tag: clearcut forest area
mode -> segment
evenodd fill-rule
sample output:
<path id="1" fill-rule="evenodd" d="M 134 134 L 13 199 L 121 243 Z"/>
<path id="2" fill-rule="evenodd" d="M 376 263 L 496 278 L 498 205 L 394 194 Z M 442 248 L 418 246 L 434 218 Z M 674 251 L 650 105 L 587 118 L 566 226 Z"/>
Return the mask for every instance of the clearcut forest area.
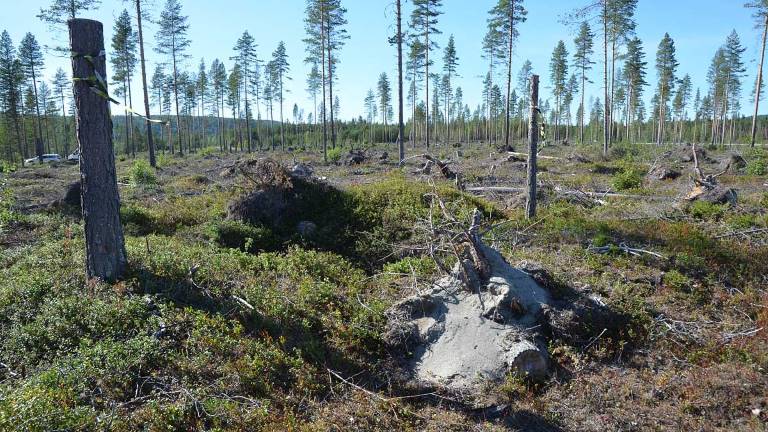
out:
<path id="1" fill-rule="evenodd" d="M 768 118 L 763 100 L 768 1 L 712 3 L 688 14 L 727 23 L 722 36 L 704 24 L 666 29 L 647 17 L 654 0 L 571 0 L 544 5 L 524 0 L 490 0 L 477 2 L 317 0 L 270 2 L 226 14 L 275 16 L 255 28 L 241 15 L 227 26 L 238 29 L 229 46 L 214 50 L 202 40 L 219 24 L 216 6 L 181 0 L 42 0 L 9 5 L 0 36 L 0 431 L 767 431 L 768 419 Z M 480 6 L 482 31 L 467 31 L 455 18 L 475 19 Z M 361 46 L 382 58 L 358 58 Z M 361 19 L 372 31 L 356 35 Z M 561 41 L 542 47 L 553 32 Z"/>

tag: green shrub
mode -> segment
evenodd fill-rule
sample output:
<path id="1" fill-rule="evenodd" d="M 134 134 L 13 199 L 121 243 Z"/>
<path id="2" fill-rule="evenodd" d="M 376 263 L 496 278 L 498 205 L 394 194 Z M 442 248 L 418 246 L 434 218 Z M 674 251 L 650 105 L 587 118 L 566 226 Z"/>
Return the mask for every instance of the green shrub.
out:
<path id="1" fill-rule="evenodd" d="M 9 161 L 3 161 L 1 162 L 0 163 L 0 173 L 10 173 L 14 172 L 18 169 L 17 168 L 16 164 L 8 162 Z"/>
<path id="2" fill-rule="evenodd" d="M 214 155 L 218 152 L 218 148 L 210 146 L 204 148 L 199 152 L 200 156 L 204 157 L 208 157 Z"/>
<path id="3" fill-rule="evenodd" d="M 766 222 L 765 216 L 759 216 L 755 214 L 738 214 L 731 216 L 727 220 L 727 225 L 733 229 L 738 230 L 748 229 L 761 226 L 765 226 Z"/>
<path id="4" fill-rule="evenodd" d="M 279 247 L 280 243 L 272 231 L 265 227 L 251 225 L 236 221 L 223 221 L 213 225 L 213 236 L 216 242 L 224 247 L 238 249 L 248 252 L 254 253 L 260 251 L 271 251 L 275 250 Z"/>
<path id="5" fill-rule="evenodd" d="M 725 213 L 725 205 L 717 204 L 704 201 L 695 201 L 686 207 L 686 212 L 694 218 L 701 220 L 720 220 Z"/>
<path id="6" fill-rule="evenodd" d="M 16 222 L 20 222 L 26 220 L 26 217 L 22 214 L 14 210 L 14 206 L 16 201 L 13 192 L 10 187 L 7 186 L 5 178 L 0 178 L 0 232 L 2 232 L 7 225 Z"/>
<path id="7" fill-rule="evenodd" d="M 757 176 L 763 176 L 768 174 L 768 162 L 763 157 L 759 157 L 751 160 L 747 163 L 746 172 L 747 174 Z"/>
<path id="8" fill-rule="evenodd" d="M 408 274 L 414 274 L 418 276 L 427 276 L 435 274 L 437 271 L 437 266 L 432 258 L 425 256 L 423 257 L 407 257 L 395 262 L 390 263 L 385 265 L 383 269 L 383 273 Z"/>
<path id="9" fill-rule="evenodd" d="M 157 184 L 157 179 L 153 169 L 148 162 L 142 159 L 139 159 L 134 162 L 129 171 L 129 177 L 131 184 L 135 186 L 144 185 L 153 185 Z"/>
<path id="10" fill-rule="evenodd" d="M 614 177 L 612 185 L 613 184 L 614 189 L 621 191 L 638 188 L 642 187 L 643 173 L 639 169 L 630 167 L 624 167 L 621 172 L 617 173 Z"/>
<path id="11" fill-rule="evenodd" d="M 663 279 L 663 284 L 667 287 L 675 291 L 682 292 L 686 292 L 690 291 L 691 284 L 691 280 L 686 276 L 676 270 L 670 270 L 664 274 Z"/>
<path id="12" fill-rule="evenodd" d="M 154 216 L 148 209 L 134 205 L 121 205 L 120 212 L 121 221 L 129 234 L 138 235 L 145 235 L 155 231 L 154 227 L 156 222 Z"/>
<path id="13" fill-rule="evenodd" d="M 342 148 L 339 145 L 338 147 L 331 149 L 327 150 L 327 155 L 328 161 L 335 164 L 339 162 L 341 160 L 343 152 Z"/>

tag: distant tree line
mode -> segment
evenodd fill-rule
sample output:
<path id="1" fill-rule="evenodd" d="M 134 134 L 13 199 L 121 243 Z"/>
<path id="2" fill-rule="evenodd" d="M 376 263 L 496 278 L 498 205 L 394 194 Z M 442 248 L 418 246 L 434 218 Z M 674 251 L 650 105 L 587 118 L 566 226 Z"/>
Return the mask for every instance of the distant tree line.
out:
<path id="1" fill-rule="evenodd" d="M 397 0 L 397 32 L 388 42 L 397 47 L 401 60 L 397 78 L 382 72 L 362 99 L 362 113 L 354 120 L 340 121 L 341 102 L 338 96 L 340 53 L 348 38 L 346 12 L 340 0 L 307 0 L 305 10 L 305 62 L 311 69 L 305 80 L 308 107 L 286 106 L 287 82 L 293 79 L 289 54 L 281 41 L 268 56 L 260 56 L 258 43 L 246 30 L 234 43 L 231 55 L 189 67 L 189 21 L 179 0 L 167 0 L 158 17 L 155 50 L 162 58 L 147 75 L 142 21 L 149 18 L 142 8 L 144 0 L 131 0 L 132 8 L 121 11 L 114 23 L 109 56 L 111 97 L 122 101 L 123 109 L 113 109 L 118 152 L 131 157 L 148 150 L 153 166 L 155 153 L 185 154 L 213 146 L 221 151 L 257 151 L 314 148 L 326 152 L 338 146 L 366 146 L 376 143 L 407 143 L 411 147 L 476 142 L 508 146 L 527 138 L 530 107 L 530 79 L 535 70 L 527 59 L 515 64 L 515 46 L 528 15 L 522 0 L 499 0 L 488 13 L 482 56 L 487 63 L 480 103 L 470 108 L 463 89 L 455 83 L 461 72 L 455 37 L 450 34 L 442 49 L 440 24 L 443 8 L 442 0 L 412 0 L 406 32 L 402 30 L 401 0 Z M 755 84 L 746 82 L 745 50 L 735 29 L 712 56 L 705 88 L 693 88 L 692 80 L 677 60 L 675 41 L 665 33 L 655 50 L 655 59 L 649 60 L 643 43 L 636 35 L 635 11 L 639 0 L 594 0 L 566 16 L 562 23 L 574 29 L 573 41 L 560 40 L 553 49 L 548 74 L 550 97 L 536 102 L 546 126 L 547 142 L 601 143 L 605 152 L 615 143 L 661 143 L 694 141 L 720 145 L 768 140 L 768 131 L 757 115 L 764 85 L 762 74 L 766 37 L 768 33 L 768 0 L 747 3 L 764 38 Z M 70 77 L 60 68 L 49 81 L 43 80 L 45 54 L 33 34 L 27 33 L 17 46 L 5 30 L 0 35 L 0 159 L 14 163 L 50 152 L 68 154 L 76 148 Z M 37 16 L 56 28 L 100 4 L 95 0 L 56 0 Z M 755 115 L 746 117 L 741 103 L 744 90 L 751 92 Z M 602 83 L 595 84 L 589 79 L 594 69 L 601 69 Z M 143 97 L 131 86 L 140 75 Z M 648 83 L 648 69 L 655 68 L 657 81 Z M 598 88 L 603 90 L 601 97 L 586 97 Z M 143 98 L 146 102 L 143 111 L 133 104 Z"/>

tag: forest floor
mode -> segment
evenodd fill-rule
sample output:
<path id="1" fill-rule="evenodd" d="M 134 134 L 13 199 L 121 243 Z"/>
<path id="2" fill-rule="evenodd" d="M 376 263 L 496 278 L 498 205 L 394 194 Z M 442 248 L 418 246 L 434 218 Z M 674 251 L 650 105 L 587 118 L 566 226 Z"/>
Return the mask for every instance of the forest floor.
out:
<path id="1" fill-rule="evenodd" d="M 118 284 L 85 284 L 83 231 L 77 208 L 57 202 L 80 176 L 76 164 L 25 168 L 3 175 L 0 240 L 0 431 L 97 430 L 313 430 L 519 430 L 523 431 L 768 430 L 768 151 L 739 149 L 747 164 L 717 177 L 718 182 L 737 191 L 738 203 L 716 204 L 683 200 L 693 187 L 690 146 L 617 146 L 604 158 L 596 147 L 546 146 L 540 156 L 540 209 L 534 221 L 524 218 L 525 163 L 484 144 L 433 148 L 432 153 L 462 175 L 467 191 L 461 192 L 434 168 L 431 176 L 419 172 L 423 159 L 410 159 L 402 169 L 392 160 L 379 161 L 385 147 L 367 150 L 371 158 L 359 165 L 323 164 L 317 152 L 256 154 L 250 157 L 271 157 L 288 168 L 300 161 L 335 188 L 304 191 L 300 207 L 273 225 L 252 225 L 227 219 L 228 204 L 254 187 L 231 167 L 250 156 L 211 152 L 183 157 L 162 156 L 156 174 L 130 159 L 117 161 L 130 274 Z M 468 402 L 436 387 L 425 393 L 400 381 L 382 336 L 386 322 L 384 311 L 402 298 L 424 291 L 442 275 L 424 250 L 431 195 L 436 193 L 462 221 L 477 207 L 487 216 L 485 240 L 502 252 L 510 264 L 537 263 L 559 284 L 597 297 L 626 321 L 617 332 L 596 328 L 580 329 L 581 338 L 552 337 L 548 347 L 554 367 L 544 382 L 528 382 L 511 376 Z M 733 150 L 707 148 L 700 161 L 704 174 L 720 173 Z M 296 234 L 296 221 L 313 221 L 318 231 L 308 238 Z M 677 179 L 657 179 L 661 167 L 679 172 Z"/>

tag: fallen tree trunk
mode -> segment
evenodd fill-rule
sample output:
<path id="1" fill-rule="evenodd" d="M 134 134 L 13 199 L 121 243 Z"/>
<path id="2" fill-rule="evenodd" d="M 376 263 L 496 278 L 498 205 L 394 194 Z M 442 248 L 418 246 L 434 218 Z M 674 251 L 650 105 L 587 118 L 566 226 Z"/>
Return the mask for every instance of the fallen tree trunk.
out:
<path id="1" fill-rule="evenodd" d="M 673 198 L 669 197 L 654 195 L 639 195 L 591 191 L 557 191 L 561 195 L 583 195 L 598 198 L 619 198 L 636 199 L 665 200 L 669 200 Z M 485 187 L 468 187 L 464 190 L 468 192 L 480 192 L 507 193 L 526 192 L 528 188 L 518 187 L 508 187 L 489 186 Z"/>
<path id="2" fill-rule="evenodd" d="M 508 155 L 527 159 L 529 154 L 528 153 L 512 152 L 507 152 Z M 537 158 L 539 159 L 556 160 L 566 160 L 566 159 L 558 157 L 548 156 L 538 155 L 537 153 Z"/>

